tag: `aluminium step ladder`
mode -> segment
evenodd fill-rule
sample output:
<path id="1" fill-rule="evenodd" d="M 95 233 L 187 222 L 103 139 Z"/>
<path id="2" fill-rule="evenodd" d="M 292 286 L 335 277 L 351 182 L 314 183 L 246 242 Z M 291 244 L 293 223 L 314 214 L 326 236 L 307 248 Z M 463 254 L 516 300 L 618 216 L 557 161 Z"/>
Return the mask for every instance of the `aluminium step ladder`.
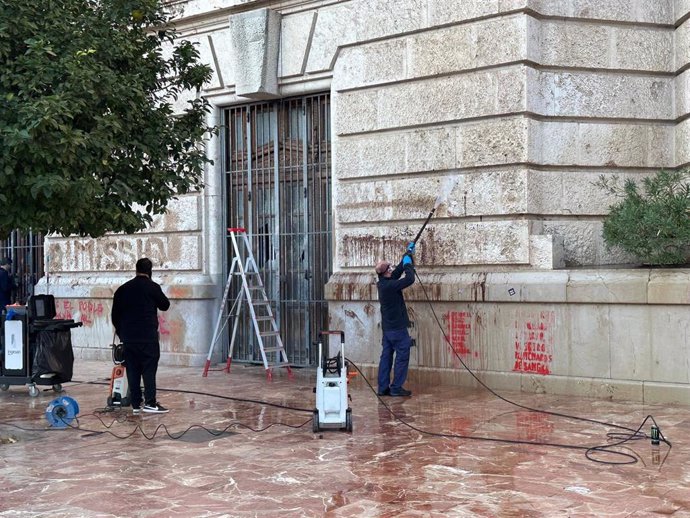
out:
<path id="1" fill-rule="evenodd" d="M 223 295 L 217 320 L 203 373 L 204 378 L 208 372 L 214 347 L 229 319 L 234 318 L 229 351 L 225 371 L 229 372 L 232 359 L 239 321 L 243 306 L 247 306 L 268 379 L 272 380 L 272 368 L 285 367 L 291 379 L 292 373 L 276 321 L 251 249 L 250 241 L 245 228 L 228 228 L 232 243 L 234 254 Z M 231 285 L 235 277 L 239 277 L 241 286 L 232 307 L 224 319 L 224 313 L 228 300 Z"/>

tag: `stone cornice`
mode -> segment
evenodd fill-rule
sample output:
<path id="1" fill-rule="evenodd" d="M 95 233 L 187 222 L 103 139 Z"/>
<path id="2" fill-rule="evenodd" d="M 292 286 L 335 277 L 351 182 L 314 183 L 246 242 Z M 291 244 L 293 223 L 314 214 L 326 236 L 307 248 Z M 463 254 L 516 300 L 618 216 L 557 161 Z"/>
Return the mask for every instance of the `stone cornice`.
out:
<path id="1" fill-rule="evenodd" d="M 263 8 L 268 8 L 284 14 L 288 14 L 307 10 L 311 10 L 330 5 L 352 1 L 350 0 L 229 0 L 213 2 L 206 0 L 172 0 L 167 3 L 176 14 L 173 22 L 178 30 L 182 32 L 192 29 L 196 32 L 227 26 L 229 16 L 235 14 Z M 209 3 L 218 4 L 216 7 L 208 6 Z"/>
<path id="2" fill-rule="evenodd" d="M 629 304 L 656 305 L 690 305 L 690 269 L 658 269 L 640 268 L 635 269 L 611 269 L 454 273 L 419 274 L 424 287 L 418 282 L 406 290 L 406 300 L 442 302 L 522 303 Z M 326 287 L 326 299 L 333 301 L 377 301 L 377 292 L 374 274 L 337 272 L 331 276 Z"/>

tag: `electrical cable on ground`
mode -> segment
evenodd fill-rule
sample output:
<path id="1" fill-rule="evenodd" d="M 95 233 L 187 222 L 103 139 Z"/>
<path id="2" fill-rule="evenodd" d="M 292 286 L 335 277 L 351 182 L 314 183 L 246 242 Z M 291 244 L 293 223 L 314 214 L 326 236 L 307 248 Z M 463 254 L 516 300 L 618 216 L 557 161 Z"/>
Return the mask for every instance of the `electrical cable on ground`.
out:
<path id="1" fill-rule="evenodd" d="M 74 426 L 67 422 L 62 420 L 68 427 L 93 434 L 101 434 L 106 433 L 118 439 L 128 439 L 138 432 L 148 440 L 153 440 L 161 429 L 171 439 L 176 440 L 181 438 L 192 429 L 197 428 L 202 429 L 214 436 L 220 436 L 226 433 L 231 428 L 235 427 L 248 429 L 253 432 L 262 432 L 274 426 L 284 426 L 297 429 L 301 428 L 312 421 L 311 418 L 298 426 L 280 422 L 271 423 L 262 428 L 254 428 L 239 422 L 232 423 L 220 431 L 215 431 L 194 423 L 181 433 L 175 434 L 170 432 L 165 424 L 160 424 L 150 436 L 137 424 L 131 432 L 123 436 L 114 433 L 109 430 L 114 423 L 126 421 L 126 415 L 124 420 L 114 418 L 108 426 L 98 414 L 115 411 L 106 407 L 95 411 L 91 414 L 81 415 L 80 417 L 92 416 L 97 418 L 106 429 L 106 431 L 101 431 L 84 428 L 79 425 L 79 419 L 76 419 L 78 426 Z M 312 414 L 313 409 L 306 409 L 259 400 L 226 396 L 208 392 L 177 389 L 159 388 L 158 391 L 181 393 L 199 395 L 240 402 L 256 404 Z M 10 426 L 25 431 L 34 431 L 41 432 L 50 431 L 52 428 L 27 428 L 12 423 L 0 421 L 0 425 Z M 105 382 L 90 382 L 74 380 L 70 383 L 90 385 L 110 385 Z"/>
<path id="2" fill-rule="evenodd" d="M 81 418 L 88 417 L 94 417 L 99 420 L 106 430 L 95 430 L 82 427 L 79 423 L 79 418 L 75 419 L 77 426 L 72 425 L 71 422 L 61 419 L 64 424 L 70 428 L 95 435 L 102 434 L 107 434 L 118 439 L 127 439 L 132 437 L 135 433 L 140 432 L 142 436 L 148 440 L 154 440 L 161 430 L 166 434 L 169 439 L 176 440 L 180 439 L 186 434 L 195 429 L 201 429 L 213 436 L 221 436 L 225 434 L 232 428 L 246 428 L 253 432 L 259 433 L 265 431 L 274 426 L 283 426 L 295 429 L 299 429 L 312 422 L 311 418 L 299 425 L 295 425 L 279 422 L 271 423 L 264 427 L 260 428 L 255 428 L 239 422 L 233 422 L 221 430 L 213 430 L 197 424 L 190 425 L 187 429 L 178 433 L 171 433 L 165 424 L 160 424 L 154 429 L 153 433 L 147 434 L 138 423 L 133 430 L 125 435 L 120 435 L 113 432 L 109 429 L 117 422 L 124 422 L 116 418 L 108 425 L 100 417 L 97 412 L 80 416 Z M 19 429 L 23 431 L 40 432 L 52 431 L 51 427 L 41 428 L 28 428 L 12 423 L 0 421 L 0 425 L 7 426 Z"/>
<path id="3" fill-rule="evenodd" d="M 504 439 L 457 434 L 434 432 L 414 426 L 396 414 L 385 401 L 381 398 L 359 367 L 351 359 L 345 359 L 357 370 L 379 401 L 394 418 L 410 429 L 426 435 L 448 438 L 477 440 L 502 443 L 556 447 L 579 450 L 584 450 L 587 458 L 595 462 L 610 464 L 632 464 L 638 461 L 638 457 L 622 452 L 609 450 L 610 448 L 622 445 L 631 440 L 639 440 L 649 438 L 640 431 L 649 418 L 657 425 L 652 416 L 648 416 L 637 430 L 609 423 L 536 409 L 515 403 L 499 395 L 479 380 L 482 385 L 494 395 L 505 402 L 526 410 L 616 427 L 630 431 L 633 434 L 609 433 L 609 437 L 623 437 L 618 442 L 595 446 L 583 446 L 546 442 Z M 172 440 L 180 439 L 187 433 L 196 428 L 202 429 L 213 436 L 223 436 L 231 427 L 246 428 L 254 432 L 261 432 L 278 425 L 298 429 L 303 427 L 312 421 L 311 418 L 298 426 L 285 423 L 272 423 L 262 428 L 255 428 L 238 422 L 232 423 L 219 431 L 209 429 L 201 425 L 193 424 L 180 433 L 171 433 L 165 424 L 157 426 L 152 434 L 147 434 L 138 423 L 131 432 L 123 436 L 109 431 L 115 422 L 127 421 L 128 414 L 124 419 L 115 418 L 108 425 L 98 414 L 112 410 L 104 408 L 86 416 L 96 417 L 107 431 L 94 430 L 82 427 L 76 418 L 78 426 L 65 422 L 70 428 L 96 435 L 106 433 L 118 439 L 128 439 L 138 432 L 148 440 L 154 440 L 161 430 Z M 226 396 L 207 392 L 176 389 L 158 388 L 163 391 L 193 394 L 269 406 L 291 410 L 311 413 L 311 410 L 251 399 Z M 625 457 L 623 461 L 615 462 L 599 460 L 591 456 L 596 452 Z M 26 431 L 46 432 L 51 428 L 29 428 L 6 422 L 0 422 L 0 425 L 10 426 Z M 670 452 L 671 444 L 659 431 L 659 440 L 670 447 L 661 463 L 662 466 Z M 82 384 L 107 385 L 107 383 L 75 381 L 73 383 Z M 463 363 L 466 369 L 470 369 Z"/>
<path id="4" fill-rule="evenodd" d="M 278 408 L 297 411 L 301 412 L 312 413 L 313 409 L 307 409 L 259 400 L 227 396 L 207 392 L 178 389 L 159 388 L 158 391 L 199 395 L 234 401 L 240 402 L 244 402 L 263 405 Z M 106 382 L 82 381 L 75 380 L 71 383 L 83 384 L 104 385 L 110 385 Z"/>
<path id="5" fill-rule="evenodd" d="M 607 448 L 613 447 L 623 443 L 629 440 L 629 437 L 617 443 L 595 446 L 590 446 L 570 445 L 558 443 L 537 441 L 531 441 L 516 439 L 504 439 L 492 437 L 438 432 L 431 431 L 421 428 L 410 423 L 403 418 L 396 414 L 394 410 L 377 394 L 375 389 L 364 375 L 359 367 L 348 358 L 347 360 L 359 373 L 376 396 L 392 417 L 407 427 L 419 433 L 426 435 L 445 438 L 464 439 L 501 443 L 564 448 L 585 451 L 587 458 L 596 462 L 611 464 L 633 464 L 637 461 L 637 457 L 626 453 L 614 451 L 606 451 L 606 453 L 614 455 L 622 456 L 625 460 L 618 462 L 605 462 L 589 457 L 590 450 L 603 451 Z"/>

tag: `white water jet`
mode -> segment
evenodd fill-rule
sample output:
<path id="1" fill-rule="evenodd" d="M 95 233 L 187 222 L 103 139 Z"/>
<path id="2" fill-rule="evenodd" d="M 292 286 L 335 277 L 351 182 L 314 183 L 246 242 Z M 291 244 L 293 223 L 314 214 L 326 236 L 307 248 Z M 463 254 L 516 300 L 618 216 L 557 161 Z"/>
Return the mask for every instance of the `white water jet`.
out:
<path id="1" fill-rule="evenodd" d="M 436 199 L 434 206 L 434 212 L 441 204 L 445 203 L 456 184 L 458 179 L 457 176 L 449 176 L 444 179 L 441 183 L 440 189 L 440 193 Z"/>

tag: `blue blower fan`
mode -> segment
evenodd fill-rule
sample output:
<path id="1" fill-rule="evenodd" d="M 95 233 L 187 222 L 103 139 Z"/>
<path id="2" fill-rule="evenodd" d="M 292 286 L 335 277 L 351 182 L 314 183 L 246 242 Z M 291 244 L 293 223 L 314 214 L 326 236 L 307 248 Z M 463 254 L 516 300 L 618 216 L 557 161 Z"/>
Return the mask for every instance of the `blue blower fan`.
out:
<path id="1" fill-rule="evenodd" d="M 66 428 L 77 415 L 79 412 L 79 406 L 75 400 L 66 396 L 56 398 L 46 407 L 45 415 L 51 427 L 56 428 Z"/>

